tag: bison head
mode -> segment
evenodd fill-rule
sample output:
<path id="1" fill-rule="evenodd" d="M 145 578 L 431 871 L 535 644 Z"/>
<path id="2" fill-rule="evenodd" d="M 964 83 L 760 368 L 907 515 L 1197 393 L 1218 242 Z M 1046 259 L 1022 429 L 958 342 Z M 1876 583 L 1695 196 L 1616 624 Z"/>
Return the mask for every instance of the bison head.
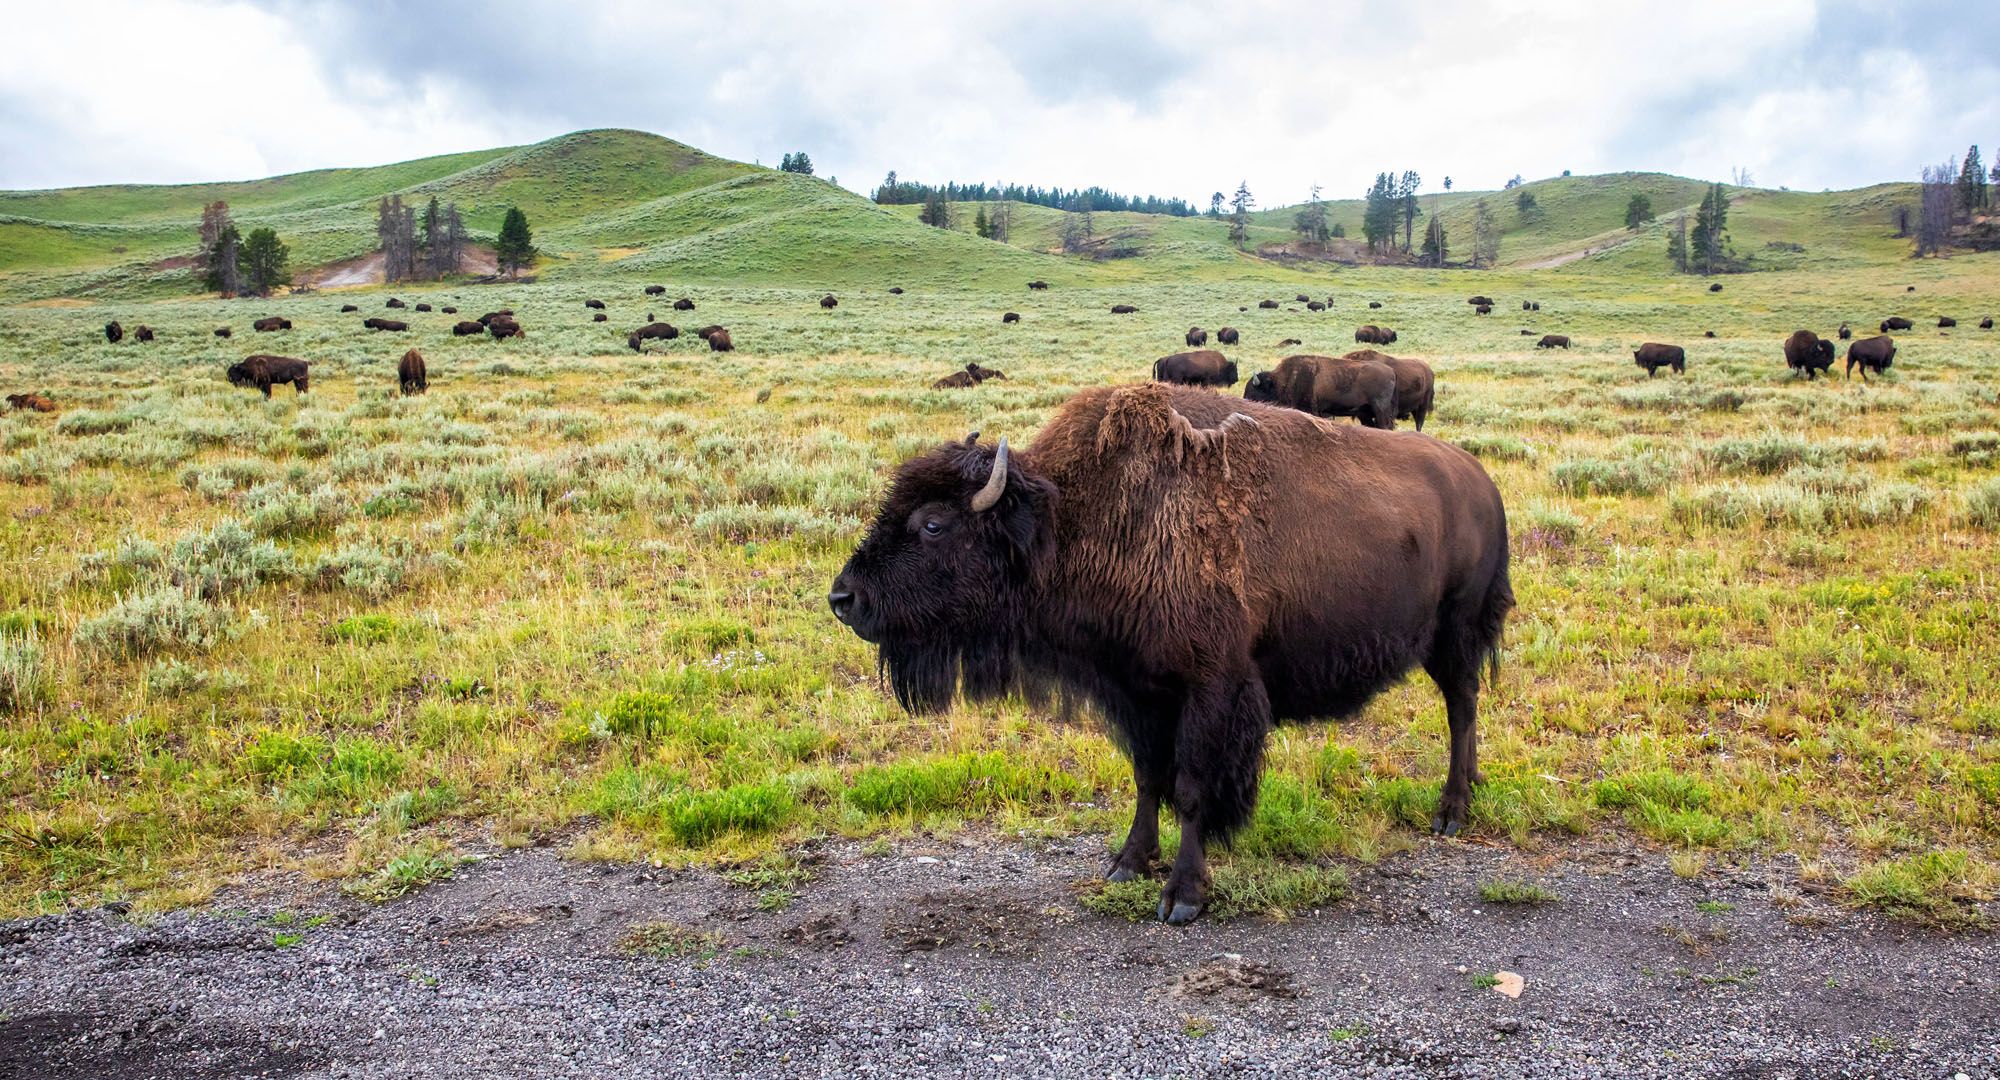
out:
<path id="1" fill-rule="evenodd" d="M 1817 342 L 1817 357 L 1830 365 L 1835 358 L 1836 350 L 1832 342 L 1822 339 Z"/>
<path id="2" fill-rule="evenodd" d="M 1246 384 L 1244 394 L 1246 400 L 1261 402 L 1276 402 L 1278 389 L 1273 372 L 1265 371 L 1254 374 Z"/>
<path id="3" fill-rule="evenodd" d="M 981 447 L 974 432 L 961 443 L 949 443 L 901 465 L 872 525 L 832 585 L 828 600 L 835 616 L 862 639 L 878 646 L 880 662 L 900 703 L 911 712 L 938 712 L 949 705 L 962 679 L 966 695 L 981 699 L 1014 689 L 1016 644 L 1027 617 L 1033 565 L 1049 543 L 1047 523 L 1056 495 L 1055 486 L 1012 459 L 1003 438 L 996 450 Z"/>
<path id="4" fill-rule="evenodd" d="M 254 374 L 249 363 L 237 363 L 227 367 L 226 376 L 231 385 L 238 386 L 254 385 L 255 380 Z"/>

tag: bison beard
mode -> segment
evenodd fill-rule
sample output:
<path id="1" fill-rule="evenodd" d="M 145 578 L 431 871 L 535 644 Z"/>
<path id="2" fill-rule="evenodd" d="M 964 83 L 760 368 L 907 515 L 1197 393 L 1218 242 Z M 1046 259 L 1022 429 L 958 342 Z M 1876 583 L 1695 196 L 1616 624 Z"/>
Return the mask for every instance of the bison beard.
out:
<path id="1" fill-rule="evenodd" d="M 1189 388 L 1152 385 L 1086 390 L 1062 408 L 1024 455 L 978 445 L 976 435 L 906 462 L 828 598 L 838 619 L 879 648 L 879 662 L 898 701 L 915 712 L 945 709 L 959 692 L 976 701 L 1013 694 L 1098 708 L 1133 765 L 1138 797 L 1133 827 L 1108 872 L 1115 881 L 1147 875 L 1158 856 L 1158 808 L 1173 808 L 1184 838 L 1159 903 L 1160 917 L 1179 924 L 1198 916 L 1210 889 L 1204 846 L 1227 841 L 1254 813 L 1266 734 L 1276 722 L 1350 716 L 1412 667 L 1423 665 L 1445 696 L 1452 760 L 1433 828 L 1451 834 L 1465 825 L 1476 769 L 1475 711 L 1481 668 L 1492 665 L 1511 597 L 1505 522 L 1498 492 L 1472 457 L 1436 440 L 1381 434 Z"/>

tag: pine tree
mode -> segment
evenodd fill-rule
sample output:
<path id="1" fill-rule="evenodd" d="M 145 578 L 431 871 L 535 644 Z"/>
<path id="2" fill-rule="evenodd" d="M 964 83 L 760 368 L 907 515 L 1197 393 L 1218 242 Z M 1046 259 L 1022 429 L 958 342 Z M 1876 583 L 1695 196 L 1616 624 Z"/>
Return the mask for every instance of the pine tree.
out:
<path id="1" fill-rule="evenodd" d="M 1295 229 L 1302 243 L 1315 243 L 1324 244 L 1329 237 L 1326 207 L 1321 198 L 1321 187 L 1315 183 L 1311 188 L 1308 203 L 1295 214 Z"/>
<path id="2" fill-rule="evenodd" d="M 1677 273 L 1685 273 L 1689 270 L 1688 225 L 1685 213 L 1676 216 L 1673 227 L 1668 233 L 1668 256 Z"/>
<path id="3" fill-rule="evenodd" d="M 1490 267 L 1496 264 L 1500 248 L 1500 233 L 1497 217 L 1485 199 L 1481 199 L 1475 204 L 1474 225 L 1474 253 L 1473 260 L 1475 267 Z"/>
<path id="4" fill-rule="evenodd" d="M 1403 250 L 1407 253 L 1412 250 L 1414 221 L 1423 214 L 1418 204 L 1417 195 L 1421 183 L 1419 174 L 1412 170 L 1405 170 L 1399 180 L 1396 188 L 1399 205 L 1399 212 L 1403 222 Z"/>
<path id="5" fill-rule="evenodd" d="M 522 267 L 531 265 L 536 255 L 528 222 L 523 212 L 518 207 L 510 207 L 506 212 L 496 240 L 496 255 L 499 266 L 513 277 Z"/>
<path id="6" fill-rule="evenodd" d="M 1208 214 L 1212 219 L 1219 219 L 1221 215 L 1221 209 L 1225 200 L 1225 195 L 1219 191 L 1215 191 L 1211 196 Z"/>
<path id="7" fill-rule="evenodd" d="M 1625 222 L 1627 230 L 1636 230 L 1654 217 L 1649 196 L 1641 193 L 1633 195 L 1628 203 L 1625 216 Z"/>
<path id="8" fill-rule="evenodd" d="M 1986 172 L 1981 162 L 1979 149 L 1976 144 L 1970 147 L 1959 176 L 1957 187 L 1958 206 L 1967 214 L 1977 213 L 1987 208 L 1989 196 Z"/>
<path id="9" fill-rule="evenodd" d="M 1714 273 L 1717 267 L 1727 261 L 1728 235 L 1726 229 L 1728 206 L 1728 198 L 1723 185 L 1718 182 L 1713 184 L 1698 207 L 1693 230 L 1689 242 L 1690 261 L 1705 275 Z"/>
<path id="10" fill-rule="evenodd" d="M 427 276 L 434 277 L 441 275 L 439 251 L 443 237 L 440 206 L 436 197 L 432 196 L 427 203 L 421 222 L 422 231 L 420 242 L 423 267 Z"/>
<path id="11" fill-rule="evenodd" d="M 243 243 L 242 252 L 243 269 L 251 291 L 260 296 L 269 296 L 273 288 L 291 283 L 288 265 L 288 248 L 270 228 L 257 228 L 250 233 Z"/>
<path id="12" fill-rule="evenodd" d="M 225 202 L 217 201 L 205 206 L 199 230 L 200 257 L 197 265 L 203 287 L 229 297 L 241 290 L 238 265 L 241 237 L 234 225 Z"/>
<path id="13" fill-rule="evenodd" d="M 1396 232 L 1399 208 L 1395 179 L 1388 173 L 1379 173 L 1366 194 L 1362 229 L 1369 249 L 1379 250 L 1386 244 L 1393 244 Z"/>
<path id="14" fill-rule="evenodd" d="M 454 201 L 444 208 L 444 249 L 440 259 L 439 274 L 450 274 L 459 272 L 462 266 L 463 250 L 466 235 L 460 213 Z"/>
<path id="15" fill-rule="evenodd" d="M 1249 211 L 1254 208 L 1254 200 L 1245 179 L 1239 186 L 1230 200 L 1231 210 L 1229 233 L 1230 239 L 1241 249 L 1245 246 L 1250 222 Z"/>
<path id="16" fill-rule="evenodd" d="M 990 238 L 990 230 L 988 218 L 983 204 L 977 212 L 974 225 L 976 235 L 982 238 Z"/>
<path id="17" fill-rule="evenodd" d="M 1448 255 L 1446 234 L 1441 218 L 1433 214 L 1427 227 L 1421 251 L 1422 260 L 1425 265 L 1433 267 L 1442 267 Z"/>

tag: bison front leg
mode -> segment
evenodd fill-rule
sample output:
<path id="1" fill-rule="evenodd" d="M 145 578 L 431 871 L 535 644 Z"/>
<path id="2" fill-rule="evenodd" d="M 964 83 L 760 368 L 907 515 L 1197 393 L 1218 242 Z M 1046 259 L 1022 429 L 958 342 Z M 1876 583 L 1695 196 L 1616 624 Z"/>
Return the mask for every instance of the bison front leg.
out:
<path id="1" fill-rule="evenodd" d="M 1174 808 L 1181 828 L 1181 844 L 1158 905 L 1160 919 L 1179 926 L 1196 919 L 1207 903 L 1212 882 L 1204 851 L 1208 841 L 1224 842 L 1250 818 L 1256 802 L 1265 738 L 1271 723 L 1269 701 L 1260 678 L 1227 678 L 1198 686 L 1184 707 L 1175 752 Z"/>
<path id="2" fill-rule="evenodd" d="M 1114 857 L 1106 875 L 1108 881 L 1122 882 L 1150 876 L 1160 857 L 1158 825 L 1161 802 L 1172 794 L 1174 779 L 1172 744 L 1159 747 L 1136 739 L 1133 748 L 1133 767 L 1137 796 L 1134 819 L 1126 840 Z"/>

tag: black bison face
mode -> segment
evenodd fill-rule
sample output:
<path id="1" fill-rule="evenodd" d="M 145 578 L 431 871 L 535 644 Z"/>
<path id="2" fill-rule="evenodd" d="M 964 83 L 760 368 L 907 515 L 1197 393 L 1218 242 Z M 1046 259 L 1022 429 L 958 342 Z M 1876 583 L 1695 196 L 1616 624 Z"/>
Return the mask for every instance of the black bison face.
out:
<path id="1" fill-rule="evenodd" d="M 1817 341 L 1817 354 L 1819 359 L 1829 366 L 1835 360 L 1836 349 L 1833 343 L 1824 339 Z"/>
<path id="2" fill-rule="evenodd" d="M 249 364 L 243 363 L 236 363 L 228 367 L 226 371 L 226 377 L 231 384 L 238 387 L 254 385 L 255 380 Z"/>
<path id="3" fill-rule="evenodd" d="M 1047 541 L 1046 519 L 1055 495 L 1053 486 L 1012 461 L 1004 439 L 996 450 L 979 446 L 976 432 L 961 443 L 948 443 L 900 467 L 872 525 L 834 582 L 827 599 L 835 617 L 865 641 L 878 646 L 880 662 L 900 703 L 913 714 L 940 711 L 949 705 L 962 680 L 968 696 L 983 697 L 1005 692 L 1013 683 L 1013 642 L 1025 620 L 1025 603 L 1032 563 Z"/>
<path id="4" fill-rule="evenodd" d="M 1270 370 L 1254 374 L 1246 384 L 1244 394 L 1246 400 L 1262 402 L 1275 402 L 1277 398 L 1277 387 L 1275 378 Z"/>

